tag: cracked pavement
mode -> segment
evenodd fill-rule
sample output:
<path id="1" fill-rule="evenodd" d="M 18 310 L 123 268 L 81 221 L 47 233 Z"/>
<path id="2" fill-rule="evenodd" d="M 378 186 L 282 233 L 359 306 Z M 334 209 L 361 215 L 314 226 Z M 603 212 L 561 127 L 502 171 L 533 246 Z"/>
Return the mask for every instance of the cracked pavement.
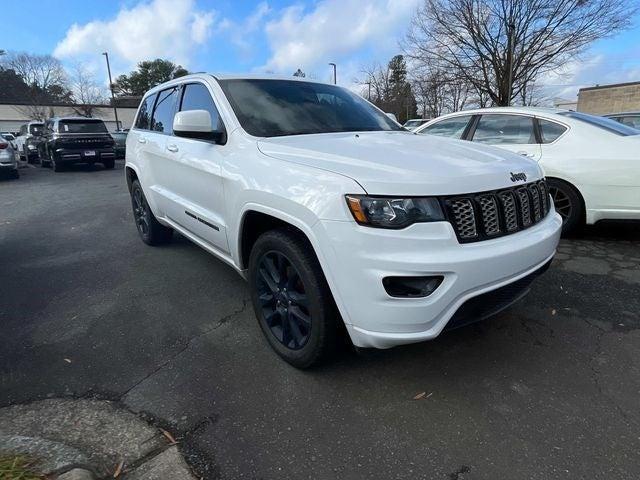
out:
<path id="1" fill-rule="evenodd" d="M 149 248 L 139 240 L 133 222 L 121 163 L 114 172 L 80 167 L 57 175 L 47 169 L 23 169 L 20 181 L 0 182 L 0 299 L 0 407 L 51 397 L 103 398 L 115 401 L 175 433 L 187 460 L 203 478 L 323 478 L 543 479 L 566 478 L 615 479 L 640 478 L 640 225 L 606 224 L 588 228 L 575 238 L 563 240 L 552 268 L 532 285 L 532 292 L 520 303 L 491 320 L 446 334 L 431 342 L 359 355 L 346 350 L 330 366 L 304 373 L 287 366 L 271 352 L 254 319 L 244 281 L 230 268 L 179 236 L 167 247 Z M 418 392 L 430 394 L 413 401 Z"/>

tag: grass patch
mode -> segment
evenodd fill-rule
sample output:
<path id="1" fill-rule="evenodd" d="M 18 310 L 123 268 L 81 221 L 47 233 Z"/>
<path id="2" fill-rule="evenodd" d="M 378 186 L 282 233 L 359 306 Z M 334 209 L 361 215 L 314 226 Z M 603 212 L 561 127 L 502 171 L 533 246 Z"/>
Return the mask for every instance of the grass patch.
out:
<path id="1" fill-rule="evenodd" d="M 34 461 L 24 456 L 17 456 L 0 457 L 0 480 L 43 480 L 45 477 L 35 472 L 32 467 L 33 467 Z"/>

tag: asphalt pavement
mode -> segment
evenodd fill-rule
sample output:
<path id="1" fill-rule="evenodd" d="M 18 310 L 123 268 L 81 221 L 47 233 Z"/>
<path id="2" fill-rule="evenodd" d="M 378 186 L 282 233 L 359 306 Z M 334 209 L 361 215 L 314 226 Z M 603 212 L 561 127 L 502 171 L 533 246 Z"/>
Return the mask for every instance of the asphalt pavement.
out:
<path id="1" fill-rule="evenodd" d="M 177 433 L 180 449 L 196 472 L 205 478 L 378 479 L 640 479 L 640 226 L 632 224 L 601 224 L 562 242 L 552 268 L 534 283 L 526 299 L 491 320 L 445 334 L 431 342 L 365 354 L 343 351 L 332 364 L 312 371 L 297 371 L 271 352 L 255 321 L 244 281 L 230 268 L 180 236 L 167 246 L 150 248 L 139 240 L 133 220 L 121 161 L 114 171 L 80 166 L 59 174 L 43 168 L 22 169 L 20 180 L 0 180 L 0 407 L 53 397 L 107 399 Z"/>

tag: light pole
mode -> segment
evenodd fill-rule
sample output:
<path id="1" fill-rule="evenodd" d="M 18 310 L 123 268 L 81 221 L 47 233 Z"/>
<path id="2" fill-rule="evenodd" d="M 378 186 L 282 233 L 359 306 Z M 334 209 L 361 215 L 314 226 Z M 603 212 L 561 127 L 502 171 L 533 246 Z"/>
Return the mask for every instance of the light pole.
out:
<path id="1" fill-rule="evenodd" d="M 508 53 L 509 59 L 508 66 L 509 64 L 508 81 L 508 99 L 507 97 L 508 106 L 511 106 L 511 100 L 513 85 L 513 73 L 515 46 L 515 41 L 514 36 L 515 30 L 515 26 L 512 22 L 508 26 Z"/>
<path id="2" fill-rule="evenodd" d="M 333 81 L 334 85 L 337 84 L 337 67 L 335 63 L 329 63 L 333 68 Z"/>
<path id="3" fill-rule="evenodd" d="M 116 130 L 120 130 L 120 124 L 118 118 L 117 111 L 113 89 L 112 77 L 111 76 L 110 66 L 108 54 L 107 52 L 103 52 L 104 57 L 105 55 L 107 65 L 109 81 L 109 84 L 114 112 L 114 113 L 116 124 Z"/>

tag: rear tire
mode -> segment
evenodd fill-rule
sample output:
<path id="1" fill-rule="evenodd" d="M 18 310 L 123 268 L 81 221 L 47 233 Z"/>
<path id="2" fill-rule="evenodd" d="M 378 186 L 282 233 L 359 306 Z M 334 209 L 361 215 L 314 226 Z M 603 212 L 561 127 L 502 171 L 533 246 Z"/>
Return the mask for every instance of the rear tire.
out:
<path id="1" fill-rule="evenodd" d="M 53 154 L 50 158 L 50 162 L 49 163 L 54 172 L 59 172 L 63 171 L 63 165 L 56 161 L 54 156 Z"/>
<path id="2" fill-rule="evenodd" d="M 251 250 L 248 269 L 250 292 L 255 313 L 260 327 L 268 342 L 278 355 L 293 366 L 303 369 L 318 365 L 330 357 L 337 345 L 339 315 L 328 285 L 313 249 L 302 235 L 288 229 L 277 229 L 265 233 L 260 236 Z"/>
<path id="3" fill-rule="evenodd" d="M 147 201 L 139 181 L 136 178 L 131 185 L 131 199 L 134 218 L 138 232 L 143 242 L 148 245 L 155 246 L 168 243 L 172 239 L 173 230 L 159 223 L 150 208 Z"/>
<path id="4" fill-rule="evenodd" d="M 581 197 L 576 188 L 564 181 L 551 178 L 547 180 L 550 193 L 553 199 L 555 209 L 561 216 L 563 221 L 562 232 L 563 236 L 575 231 L 578 227 L 582 225 L 584 218 L 584 209 Z"/>

